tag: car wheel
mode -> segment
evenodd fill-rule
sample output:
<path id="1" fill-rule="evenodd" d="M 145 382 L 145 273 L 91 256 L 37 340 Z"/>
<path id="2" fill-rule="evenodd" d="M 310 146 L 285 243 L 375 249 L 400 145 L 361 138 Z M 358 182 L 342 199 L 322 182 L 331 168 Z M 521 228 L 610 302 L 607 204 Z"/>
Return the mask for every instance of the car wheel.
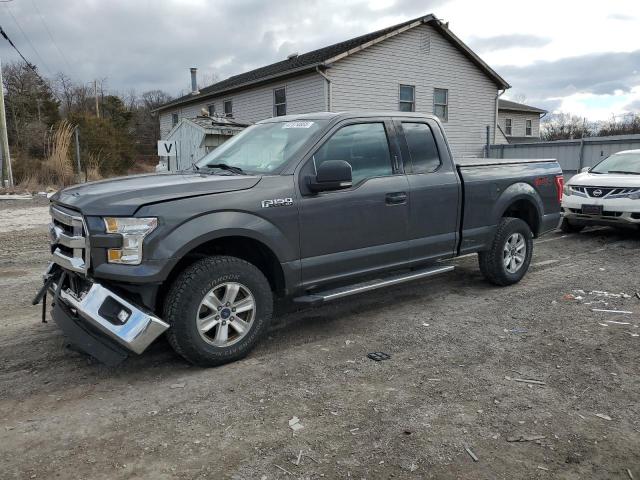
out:
<path id="1" fill-rule="evenodd" d="M 498 226 L 490 250 L 478 253 L 480 269 L 485 278 L 491 283 L 502 286 L 514 284 L 520 281 L 528 270 L 532 256 L 533 249 L 532 232 L 527 223 L 517 218 L 507 217 L 502 219 Z"/>
<path id="2" fill-rule="evenodd" d="M 560 230 L 564 233 L 577 233 L 584 229 L 585 227 L 584 225 L 574 224 L 576 223 L 571 223 L 568 219 L 563 217 L 560 224 Z"/>
<path id="3" fill-rule="evenodd" d="M 258 268 L 242 259 L 226 256 L 214 256 L 199 260 L 180 273 L 170 288 L 164 305 L 164 318 L 170 325 L 167 335 L 168 340 L 175 351 L 191 363 L 201 366 L 216 366 L 243 358 L 254 347 L 269 325 L 272 316 L 273 300 L 269 282 Z"/>

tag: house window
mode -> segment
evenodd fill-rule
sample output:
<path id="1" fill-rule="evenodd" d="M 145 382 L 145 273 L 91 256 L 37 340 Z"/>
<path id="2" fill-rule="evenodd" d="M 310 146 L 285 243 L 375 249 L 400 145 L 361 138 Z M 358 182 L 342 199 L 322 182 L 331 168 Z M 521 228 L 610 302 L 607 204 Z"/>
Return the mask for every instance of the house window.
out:
<path id="1" fill-rule="evenodd" d="M 525 135 L 527 136 L 531 136 L 532 134 L 532 122 L 529 118 L 527 121 L 526 119 Z"/>
<path id="2" fill-rule="evenodd" d="M 448 121 L 448 89 L 434 88 L 434 108 L 433 112 L 441 121 L 446 122 Z"/>
<path id="3" fill-rule="evenodd" d="M 286 115 L 286 91 L 284 86 L 280 88 L 274 89 L 274 99 L 273 116 L 282 116 Z"/>
<path id="4" fill-rule="evenodd" d="M 232 117 L 233 115 L 233 111 L 232 100 L 225 100 L 223 104 L 224 113 L 226 117 Z"/>
<path id="5" fill-rule="evenodd" d="M 409 85 L 400 85 L 399 92 L 399 110 L 403 112 L 411 112 L 415 111 L 415 86 Z"/>
<path id="6" fill-rule="evenodd" d="M 177 125 L 179 118 L 177 113 L 173 113 L 172 116 L 172 127 Z"/>
<path id="7" fill-rule="evenodd" d="M 215 105 L 213 104 L 211 104 L 207 106 L 208 114 L 210 117 L 215 116 Z"/>
<path id="8" fill-rule="evenodd" d="M 505 134 L 510 136 L 511 134 L 512 136 L 512 119 L 508 118 L 505 121 Z"/>

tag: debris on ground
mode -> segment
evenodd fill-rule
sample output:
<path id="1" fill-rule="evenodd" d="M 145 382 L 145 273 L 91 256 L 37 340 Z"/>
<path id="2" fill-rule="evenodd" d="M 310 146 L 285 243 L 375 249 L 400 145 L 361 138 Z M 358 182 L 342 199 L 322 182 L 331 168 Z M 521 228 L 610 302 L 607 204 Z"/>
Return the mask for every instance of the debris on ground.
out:
<path id="1" fill-rule="evenodd" d="M 504 376 L 505 380 L 513 381 L 523 383 L 533 384 L 542 385 L 546 385 L 546 382 L 538 380 L 529 379 L 517 378 L 513 378 L 508 376 Z"/>
<path id="2" fill-rule="evenodd" d="M 606 309 L 600 309 L 592 308 L 591 311 L 596 312 L 606 313 L 619 314 L 633 314 L 633 312 L 631 311 L 616 310 Z"/>
<path id="3" fill-rule="evenodd" d="M 549 471 L 549 469 L 545 467 L 541 466 L 537 466 L 537 469 L 545 471 Z"/>
<path id="4" fill-rule="evenodd" d="M 640 292 L 636 292 L 635 295 L 639 300 L 640 298 Z"/>
<path id="5" fill-rule="evenodd" d="M 31 200 L 33 195 L 29 194 L 0 194 L 0 200 Z"/>
<path id="6" fill-rule="evenodd" d="M 392 357 L 388 354 L 383 352 L 372 352 L 367 354 L 367 357 L 372 360 L 377 361 L 377 362 L 390 359 Z"/>
<path id="7" fill-rule="evenodd" d="M 273 465 L 276 467 L 287 474 L 293 476 L 294 474 L 282 467 L 276 464 Z"/>
<path id="8" fill-rule="evenodd" d="M 295 416 L 289 420 L 289 427 L 295 432 L 300 430 L 304 428 L 304 427 L 300 422 L 299 417 Z"/>
<path id="9" fill-rule="evenodd" d="M 464 447 L 464 448 L 468 454 L 473 460 L 474 462 L 478 462 L 479 460 L 477 456 L 474 453 L 469 446 L 465 444 Z"/>
<path id="10" fill-rule="evenodd" d="M 613 419 L 609 416 L 604 414 L 600 414 L 598 413 L 593 415 L 595 415 L 595 416 L 603 419 L 609 421 L 610 421 Z"/>
<path id="11" fill-rule="evenodd" d="M 634 477 L 630 469 L 626 469 L 626 471 L 628 475 L 631 480 L 634 480 Z"/>
<path id="12" fill-rule="evenodd" d="M 512 333 L 519 334 L 528 333 L 528 331 L 526 328 L 520 327 L 516 327 L 509 330 L 508 329 L 504 329 L 502 330 L 506 333 Z"/>
<path id="13" fill-rule="evenodd" d="M 170 385 L 170 389 L 176 389 L 183 388 L 185 387 L 185 383 L 178 383 Z"/>
<path id="14" fill-rule="evenodd" d="M 292 462 L 297 466 L 301 465 L 300 464 L 301 458 L 302 458 L 303 450 L 300 450 L 297 458 L 295 462 Z"/>
<path id="15" fill-rule="evenodd" d="M 507 443 L 508 442 L 525 442 L 541 440 L 546 438 L 546 436 L 542 435 L 520 435 L 518 436 L 511 436 L 506 438 Z"/>
<path id="16" fill-rule="evenodd" d="M 609 324 L 626 325 L 631 325 L 631 323 L 629 322 L 622 322 L 611 320 L 606 320 L 605 323 Z"/>

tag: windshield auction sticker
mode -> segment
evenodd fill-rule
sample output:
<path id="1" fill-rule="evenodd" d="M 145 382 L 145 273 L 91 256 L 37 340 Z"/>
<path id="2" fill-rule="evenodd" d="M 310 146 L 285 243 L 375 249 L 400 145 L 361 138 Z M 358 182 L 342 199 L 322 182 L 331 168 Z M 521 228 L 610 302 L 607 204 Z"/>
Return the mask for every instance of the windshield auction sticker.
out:
<path id="1" fill-rule="evenodd" d="M 293 122 L 288 122 L 284 123 L 282 128 L 302 128 L 304 129 L 309 128 L 315 123 L 311 121 L 295 121 Z"/>

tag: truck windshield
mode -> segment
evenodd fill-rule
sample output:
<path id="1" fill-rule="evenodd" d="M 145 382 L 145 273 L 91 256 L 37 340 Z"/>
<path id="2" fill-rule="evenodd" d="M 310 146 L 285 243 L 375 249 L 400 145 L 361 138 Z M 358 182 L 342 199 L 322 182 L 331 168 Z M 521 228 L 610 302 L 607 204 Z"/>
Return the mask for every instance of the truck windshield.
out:
<path id="1" fill-rule="evenodd" d="M 612 155 L 602 161 L 590 170 L 590 173 L 603 174 L 611 173 L 612 174 L 631 174 L 640 175 L 640 152 L 636 153 L 629 152 Z"/>
<path id="2" fill-rule="evenodd" d="M 259 124 L 249 127 L 236 136 L 206 155 L 195 165 L 199 168 L 219 168 L 223 164 L 227 170 L 235 169 L 246 174 L 258 174 L 274 172 L 288 162 L 298 149 L 317 132 L 326 125 L 327 120 L 300 121 L 280 122 Z"/>

